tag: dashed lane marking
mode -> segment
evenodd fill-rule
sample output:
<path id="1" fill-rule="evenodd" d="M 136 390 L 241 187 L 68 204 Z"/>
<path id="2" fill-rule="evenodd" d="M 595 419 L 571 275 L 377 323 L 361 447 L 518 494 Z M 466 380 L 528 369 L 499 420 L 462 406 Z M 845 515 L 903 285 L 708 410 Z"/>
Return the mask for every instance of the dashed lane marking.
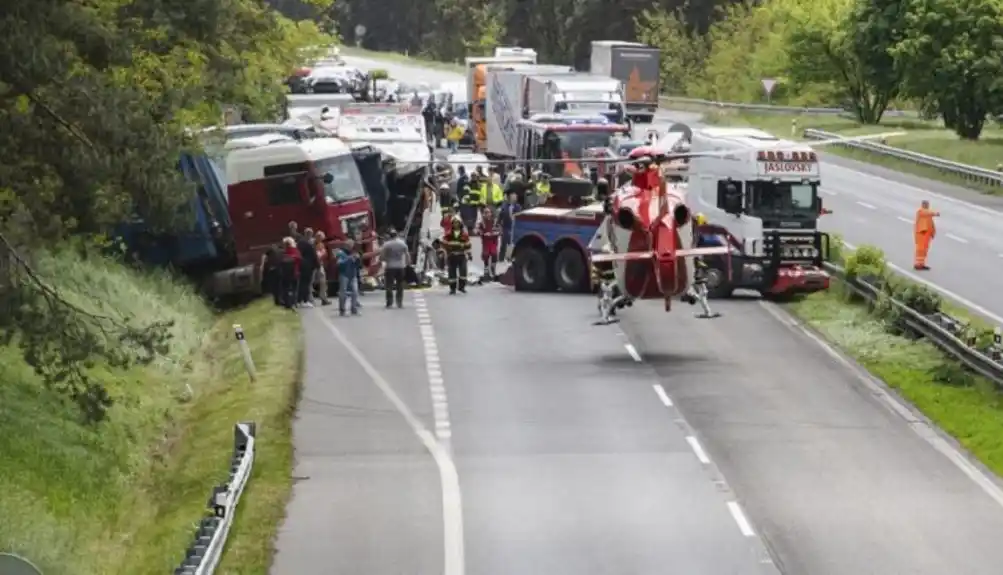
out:
<path id="1" fill-rule="evenodd" d="M 697 457 L 701 464 L 707 465 L 711 463 L 710 459 L 695 436 L 687 436 L 686 440 Z"/>
<path id="2" fill-rule="evenodd" d="M 729 511 L 737 524 L 742 535 L 746 537 L 754 537 L 755 535 L 750 523 L 746 517 L 742 509 L 738 503 L 734 501 L 729 501 L 727 504 Z"/>
<path id="3" fill-rule="evenodd" d="M 966 244 L 970 242 L 965 238 L 949 233 L 944 234 L 949 238 L 960 243 Z"/>
<path id="4" fill-rule="evenodd" d="M 876 206 L 863 202 L 857 201 L 856 204 L 862 207 L 872 210 L 876 210 Z"/>
<path id="5" fill-rule="evenodd" d="M 448 398 L 442 373 L 440 360 L 434 331 L 424 295 L 420 292 L 414 292 L 413 297 L 419 320 L 419 326 L 423 343 L 429 387 L 432 403 L 435 433 L 438 438 L 443 441 L 448 441 L 452 436 L 448 404 Z"/>
<path id="6" fill-rule="evenodd" d="M 438 440 L 414 414 L 389 383 L 363 354 L 348 339 L 332 321 L 322 312 L 316 314 L 335 338 L 366 373 L 372 382 L 403 418 L 433 458 L 439 471 L 442 495 L 444 538 L 444 575 L 465 575 L 465 556 L 462 502 L 457 469 L 447 445 Z"/>
<path id="7" fill-rule="evenodd" d="M 901 216 L 896 216 L 896 219 L 900 221 L 908 224 L 912 224 L 914 222 L 913 221 L 905 217 Z"/>
<path id="8" fill-rule="evenodd" d="M 667 407 L 673 407 L 673 403 L 671 399 L 660 384 L 654 384 L 653 387 L 656 394 L 659 398 L 662 403 Z"/>
<path id="9" fill-rule="evenodd" d="M 641 356 L 635 347 L 631 343 L 627 343 L 623 345 L 630 356 L 635 362 L 641 363 L 643 360 Z"/>

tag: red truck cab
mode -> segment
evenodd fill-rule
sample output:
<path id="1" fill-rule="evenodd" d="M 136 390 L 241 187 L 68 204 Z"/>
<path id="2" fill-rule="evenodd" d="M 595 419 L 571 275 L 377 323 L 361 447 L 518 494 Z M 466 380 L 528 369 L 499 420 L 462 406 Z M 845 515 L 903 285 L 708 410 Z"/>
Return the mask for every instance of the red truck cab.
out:
<path id="1" fill-rule="evenodd" d="M 351 149 L 337 138 L 312 138 L 299 140 L 278 133 L 232 140 L 227 145 L 226 168 L 229 215 L 233 226 L 233 238 L 239 266 L 257 265 L 265 251 L 288 235 L 290 222 L 297 222 L 300 231 L 310 228 L 325 234 L 330 248 L 350 239 L 360 242 L 365 262 L 375 262 L 376 238 L 373 210 Z"/>

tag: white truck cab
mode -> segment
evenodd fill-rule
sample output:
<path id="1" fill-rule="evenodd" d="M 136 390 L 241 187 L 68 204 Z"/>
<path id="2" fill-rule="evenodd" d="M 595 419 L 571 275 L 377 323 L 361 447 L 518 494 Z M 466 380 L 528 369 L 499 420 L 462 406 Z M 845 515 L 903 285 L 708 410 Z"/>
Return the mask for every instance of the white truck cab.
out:
<path id="1" fill-rule="evenodd" d="M 722 226 L 743 242 L 745 253 L 750 256 L 764 256 L 769 247 L 763 236 L 776 232 L 786 237 L 812 237 L 817 235 L 817 222 L 821 209 L 818 189 L 820 182 L 819 162 L 815 151 L 805 144 L 780 139 L 764 131 L 750 128 L 702 128 L 693 131 L 691 140 L 688 189 L 696 210 L 704 213 L 711 224 Z"/>
<path id="2" fill-rule="evenodd" d="M 522 57 L 531 58 L 533 63 L 536 63 L 538 56 L 536 51 L 530 48 L 516 47 L 496 47 L 494 51 L 494 57 Z"/>
<path id="3" fill-rule="evenodd" d="M 345 107 L 339 117 L 338 138 L 354 147 L 370 145 L 397 160 L 396 170 L 402 174 L 410 173 L 428 167 L 432 156 L 429 147 L 424 119 L 419 110 L 403 104 L 366 104 Z"/>
<path id="4" fill-rule="evenodd" d="M 611 77 L 597 76 L 580 72 L 572 74 L 549 74 L 533 76 L 527 79 L 526 96 L 528 109 L 533 113 L 561 113 L 600 114 L 607 115 L 614 123 L 622 123 L 626 120 L 623 99 L 623 86 L 621 82 Z"/>

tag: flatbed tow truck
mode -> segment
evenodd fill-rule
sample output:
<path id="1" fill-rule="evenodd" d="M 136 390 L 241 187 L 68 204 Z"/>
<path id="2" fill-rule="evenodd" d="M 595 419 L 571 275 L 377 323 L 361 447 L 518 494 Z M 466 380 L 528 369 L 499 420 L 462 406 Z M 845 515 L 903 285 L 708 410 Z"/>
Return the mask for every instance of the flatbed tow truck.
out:
<path id="1" fill-rule="evenodd" d="M 764 297 L 778 299 L 829 289 L 830 278 L 823 268 L 829 249 L 829 236 L 817 229 L 818 219 L 825 211 L 818 193 L 820 175 L 817 155 L 809 146 L 779 139 L 764 131 L 748 128 L 703 128 L 690 133 L 690 151 L 694 154 L 734 149 L 736 153 L 725 156 L 694 156 L 689 159 L 687 193 L 693 211 L 704 212 L 708 221 L 696 230 L 706 239 L 715 238 L 719 244 L 734 247 L 731 256 L 706 257 L 709 295 L 715 298 L 729 297 L 736 288 L 759 291 Z"/>

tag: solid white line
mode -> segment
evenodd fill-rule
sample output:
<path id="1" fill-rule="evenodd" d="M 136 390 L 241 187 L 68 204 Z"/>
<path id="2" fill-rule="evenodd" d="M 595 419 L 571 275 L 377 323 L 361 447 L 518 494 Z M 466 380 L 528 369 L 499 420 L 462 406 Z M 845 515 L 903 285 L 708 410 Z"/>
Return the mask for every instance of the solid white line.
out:
<path id="1" fill-rule="evenodd" d="M 945 236 L 960 243 L 966 244 L 970 242 L 966 239 L 961 237 L 950 233 L 946 233 Z"/>
<path id="2" fill-rule="evenodd" d="M 700 463 L 707 465 L 710 464 L 710 460 L 706 453 L 695 436 L 687 436 L 686 439 Z"/>
<path id="3" fill-rule="evenodd" d="M 912 224 L 914 222 L 913 221 L 905 217 L 900 216 L 896 216 L 896 219 L 900 221 L 908 224 Z"/>
<path id="4" fill-rule="evenodd" d="M 401 415 L 434 459 L 439 472 L 442 492 L 444 535 L 444 575 L 465 575 L 465 559 L 462 502 L 457 469 L 447 449 L 429 431 L 411 411 L 386 380 L 365 357 L 322 312 L 315 314 L 366 373 L 374 384 Z"/>
<path id="5" fill-rule="evenodd" d="M 673 403 L 665 391 L 663 387 L 659 384 L 654 384 L 653 387 L 656 394 L 664 405 L 667 407 L 672 407 Z"/>
<path id="6" fill-rule="evenodd" d="M 627 343 L 623 345 L 630 356 L 635 362 L 641 362 L 643 361 L 641 356 L 635 347 L 631 343 Z"/>
<path id="7" fill-rule="evenodd" d="M 736 522 L 743 536 L 748 537 L 754 537 L 754 532 L 742 509 L 737 502 L 729 501 L 727 504 L 729 511 Z"/>
<path id="8" fill-rule="evenodd" d="M 903 419 L 915 433 L 947 458 L 999 505 L 1003 507 L 1003 489 L 979 468 L 972 464 L 960 450 L 946 440 L 927 422 L 915 416 L 905 402 L 887 391 L 883 384 L 848 360 L 827 342 L 800 323 L 782 312 L 772 304 L 760 302 L 761 306 L 781 323 L 811 340 L 843 366 L 859 381 L 884 405 Z"/>
<path id="9" fill-rule="evenodd" d="M 977 313 L 995 322 L 999 325 L 1003 326 L 1003 317 L 996 314 L 966 298 L 942 287 L 908 270 L 889 262 L 887 265 L 892 269 L 899 274 L 938 292 L 947 297 Z M 857 249 L 856 245 L 844 241 L 844 245 L 851 250 Z"/>
<path id="10" fill-rule="evenodd" d="M 864 202 L 857 201 L 856 204 L 868 209 L 875 210 L 876 208 L 875 206 Z"/>

